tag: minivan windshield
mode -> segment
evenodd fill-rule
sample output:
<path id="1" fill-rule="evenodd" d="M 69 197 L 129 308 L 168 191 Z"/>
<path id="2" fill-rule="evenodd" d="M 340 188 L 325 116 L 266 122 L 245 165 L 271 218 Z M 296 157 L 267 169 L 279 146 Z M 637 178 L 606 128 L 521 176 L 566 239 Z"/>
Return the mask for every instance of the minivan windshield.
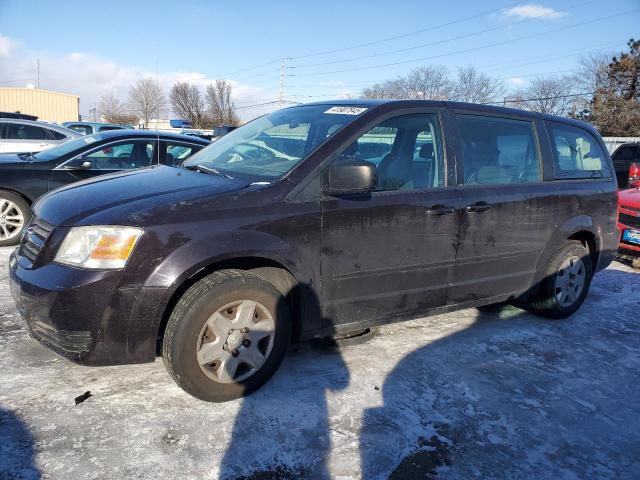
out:
<path id="1" fill-rule="evenodd" d="M 286 108 L 259 118 L 232 131 L 185 161 L 181 166 L 192 169 L 198 165 L 233 176 L 237 174 L 265 180 L 276 179 L 286 174 L 311 153 L 315 149 L 343 127 L 365 111 L 367 107 L 351 106 L 334 106 L 325 104 Z"/>

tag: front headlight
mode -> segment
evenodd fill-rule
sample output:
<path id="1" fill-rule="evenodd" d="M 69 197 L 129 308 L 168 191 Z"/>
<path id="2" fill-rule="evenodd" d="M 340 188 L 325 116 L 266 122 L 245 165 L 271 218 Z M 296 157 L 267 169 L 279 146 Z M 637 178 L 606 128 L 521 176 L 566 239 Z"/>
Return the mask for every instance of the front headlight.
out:
<path id="1" fill-rule="evenodd" d="M 126 264 L 139 238 L 142 234 L 142 230 L 138 228 L 119 226 L 84 226 L 80 227 L 74 227 L 68 232 L 59 249 L 54 260 L 57 263 L 90 269 L 122 269 Z"/>

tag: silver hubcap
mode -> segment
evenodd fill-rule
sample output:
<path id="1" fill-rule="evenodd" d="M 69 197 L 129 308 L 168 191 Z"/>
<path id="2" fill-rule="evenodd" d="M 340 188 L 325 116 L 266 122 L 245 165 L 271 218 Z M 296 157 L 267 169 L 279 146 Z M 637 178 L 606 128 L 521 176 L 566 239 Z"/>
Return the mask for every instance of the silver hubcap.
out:
<path id="1" fill-rule="evenodd" d="M 9 200 L 0 198 L 0 241 L 10 239 L 19 235 L 24 225 L 24 217 L 23 213 L 18 206 Z"/>
<path id="2" fill-rule="evenodd" d="M 257 302 L 249 300 L 241 300 L 223 306 L 207 320 L 199 335 L 197 345 L 197 361 L 205 375 L 215 381 L 221 383 L 232 383 L 241 381 L 253 375 L 266 361 L 272 350 L 275 336 L 275 323 L 273 317 L 266 307 Z"/>
<path id="3" fill-rule="evenodd" d="M 559 305 L 565 307 L 571 306 L 579 297 L 584 287 L 586 271 L 583 261 L 577 256 L 572 256 L 564 262 L 556 275 L 555 288 L 555 293 L 556 299 Z"/>

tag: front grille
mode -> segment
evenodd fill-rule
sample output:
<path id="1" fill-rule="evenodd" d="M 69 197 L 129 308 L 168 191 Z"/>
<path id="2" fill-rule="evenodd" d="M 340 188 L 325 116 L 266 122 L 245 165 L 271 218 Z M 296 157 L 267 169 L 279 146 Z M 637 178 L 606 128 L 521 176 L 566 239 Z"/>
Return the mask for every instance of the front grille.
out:
<path id="1" fill-rule="evenodd" d="M 636 207 L 633 207 L 621 205 L 621 208 L 632 211 L 640 212 L 640 208 Z"/>
<path id="2" fill-rule="evenodd" d="M 624 213 L 620 213 L 619 218 L 619 223 L 632 228 L 640 229 L 640 216 L 636 217 L 636 216 L 629 215 Z"/>
<path id="3" fill-rule="evenodd" d="M 20 254 L 28 258 L 32 263 L 35 262 L 51 232 L 53 230 L 54 226 L 37 217 L 33 217 L 23 236 L 20 248 Z"/>

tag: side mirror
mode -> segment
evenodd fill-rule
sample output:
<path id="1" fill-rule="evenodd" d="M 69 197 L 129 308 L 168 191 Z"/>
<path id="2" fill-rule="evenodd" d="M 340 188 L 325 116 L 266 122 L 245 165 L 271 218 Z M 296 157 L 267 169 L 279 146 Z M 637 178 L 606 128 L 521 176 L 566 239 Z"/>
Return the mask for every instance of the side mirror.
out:
<path id="1" fill-rule="evenodd" d="M 375 189 L 377 185 L 377 169 L 375 165 L 369 162 L 354 160 L 348 163 L 338 164 L 330 167 L 325 177 L 325 185 L 323 189 L 324 193 L 331 196 L 341 196 L 360 195 L 369 193 Z"/>
<path id="2" fill-rule="evenodd" d="M 71 170 L 90 170 L 92 166 L 91 161 L 85 160 L 81 157 L 77 157 L 71 161 L 66 164 L 65 168 Z"/>

